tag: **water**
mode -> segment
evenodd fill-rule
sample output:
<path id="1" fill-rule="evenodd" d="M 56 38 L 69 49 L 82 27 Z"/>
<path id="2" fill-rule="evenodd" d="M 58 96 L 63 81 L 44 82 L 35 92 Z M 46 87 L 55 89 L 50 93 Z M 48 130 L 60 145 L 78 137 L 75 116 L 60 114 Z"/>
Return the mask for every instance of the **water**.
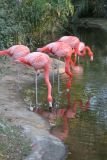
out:
<path id="1" fill-rule="evenodd" d="M 106 45 L 107 39 L 107 33 L 101 30 L 97 29 L 83 29 L 78 29 L 78 34 L 81 40 L 91 47 L 94 53 L 94 60 L 91 64 L 87 55 L 85 58 L 80 58 L 79 64 L 81 71 L 80 73 L 73 72 L 74 74 L 73 80 L 71 82 L 71 88 L 70 93 L 66 93 L 66 85 L 67 79 L 65 74 L 61 74 L 60 77 L 61 84 L 60 88 L 63 94 L 58 95 L 57 88 L 57 76 L 55 77 L 55 81 L 53 89 L 53 96 L 55 100 L 54 104 L 56 108 L 50 113 L 46 110 L 47 106 L 47 89 L 45 84 L 42 79 L 39 83 L 39 101 L 42 102 L 42 108 L 37 112 L 48 120 L 52 126 L 51 130 L 50 132 L 58 137 L 63 140 L 67 148 L 68 154 L 66 160 L 107 160 L 107 43 Z M 24 89 L 23 93 L 26 103 L 34 104 L 35 98 L 35 93 L 34 84 Z"/>

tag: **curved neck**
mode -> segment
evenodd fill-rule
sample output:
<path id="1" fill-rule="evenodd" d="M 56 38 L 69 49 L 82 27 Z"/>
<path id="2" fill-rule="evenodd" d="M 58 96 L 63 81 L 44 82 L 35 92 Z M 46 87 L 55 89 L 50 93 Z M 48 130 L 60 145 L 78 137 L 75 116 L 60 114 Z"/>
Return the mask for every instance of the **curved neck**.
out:
<path id="1" fill-rule="evenodd" d="M 78 56 L 82 56 L 82 54 L 79 50 L 79 44 L 81 43 L 78 43 L 77 45 L 76 43 L 75 50 Z"/>
<path id="2" fill-rule="evenodd" d="M 45 66 L 44 70 L 45 78 L 45 82 L 47 86 L 48 90 L 48 97 L 47 98 L 48 102 L 52 102 L 51 90 L 52 90 L 51 84 L 49 80 L 49 69 L 50 65 L 49 64 Z"/>
<path id="3" fill-rule="evenodd" d="M 5 51 L 0 51 L 0 56 L 5 55 L 9 55 L 10 56 L 9 52 L 7 51 L 9 50 L 3 50 Z"/>
<path id="4" fill-rule="evenodd" d="M 86 50 L 90 58 L 92 55 L 93 57 L 93 53 L 90 48 L 91 47 L 85 46 L 85 50 Z"/>

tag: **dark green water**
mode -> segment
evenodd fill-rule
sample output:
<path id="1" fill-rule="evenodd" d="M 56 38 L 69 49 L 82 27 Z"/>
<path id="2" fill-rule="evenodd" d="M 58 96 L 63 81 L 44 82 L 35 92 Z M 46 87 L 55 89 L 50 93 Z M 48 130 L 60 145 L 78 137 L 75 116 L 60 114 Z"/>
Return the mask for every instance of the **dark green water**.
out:
<path id="1" fill-rule="evenodd" d="M 94 53 L 94 59 L 93 63 L 86 62 L 85 61 L 83 67 L 84 65 L 85 73 L 83 74 L 82 81 L 80 81 L 80 83 L 83 88 L 82 92 L 88 93 L 91 97 L 90 102 L 90 107 L 87 112 L 82 112 L 81 110 L 78 114 L 77 112 L 77 117 L 69 122 L 69 135 L 67 139 L 66 138 L 66 143 L 69 147 L 70 154 L 68 154 L 67 160 L 107 160 L 107 33 L 98 29 L 84 29 L 82 28 L 78 30 L 78 34 L 81 40 L 91 47 Z M 74 89 L 77 90 L 77 88 Z"/>
<path id="2" fill-rule="evenodd" d="M 78 29 L 78 35 L 82 41 L 86 42 L 87 45 L 89 45 L 94 53 L 94 60 L 91 64 L 88 57 L 80 58 L 79 63 L 83 69 L 83 73 L 74 74 L 72 82 L 72 86 L 70 91 L 70 95 L 66 93 L 66 79 L 64 74 L 60 75 L 61 87 L 62 94 L 60 95 L 57 94 L 57 77 L 56 77 L 53 89 L 53 96 L 55 100 L 57 109 L 50 115 L 54 117 L 53 119 L 56 125 L 51 129 L 51 133 L 62 139 L 67 146 L 68 154 L 66 160 L 107 160 L 107 33 L 98 29 Z M 42 101 L 42 116 L 44 115 L 43 112 L 49 112 L 44 109 L 47 107 L 46 95 L 47 97 L 47 90 L 46 86 L 42 80 L 39 83 L 39 89 L 38 98 L 41 103 Z M 33 97 L 32 100 L 28 97 L 30 96 L 35 97 L 34 85 L 28 89 L 30 90 L 25 89 L 24 92 L 25 101 L 29 100 L 34 103 Z M 44 117 L 48 119 L 49 121 L 49 117 Z"/>

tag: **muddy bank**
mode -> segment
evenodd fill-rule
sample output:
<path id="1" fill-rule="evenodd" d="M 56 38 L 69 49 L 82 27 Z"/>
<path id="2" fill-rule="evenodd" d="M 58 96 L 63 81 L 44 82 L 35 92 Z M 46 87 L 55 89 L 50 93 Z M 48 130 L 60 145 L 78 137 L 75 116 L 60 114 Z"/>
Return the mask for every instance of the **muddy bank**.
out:
<path id="1" fill-rule="evenodd" d="M 20 65 L 12 64 L 9 59 L 5 60 L 5 59 L 1 60 L 0 61 L 0 117 L 4 117 L 13 124 L 22 126 L 24 128 L 25 134 L 26 134 L 32 139 L 32 143 L 33 147 L 32 154 L 27 157 L 26 160 L 63 160 L 63 159 L 65 155 L 65 147 L 63 143 L 57 138 L 49 134 L 50 127 L 49 123 L 44 119 L 37 114 L 29 111 L 28 106 L 24 103 L 23 99 L 20 94 L 21 89 L 23 89 L 23 86 L 28 84 L 28 85 L 34 81 L 34 70 L 30 68 L 27 68 L 22 65 Z M 17 76 L 17 70 L 19 70 L 19 79 Z"/>

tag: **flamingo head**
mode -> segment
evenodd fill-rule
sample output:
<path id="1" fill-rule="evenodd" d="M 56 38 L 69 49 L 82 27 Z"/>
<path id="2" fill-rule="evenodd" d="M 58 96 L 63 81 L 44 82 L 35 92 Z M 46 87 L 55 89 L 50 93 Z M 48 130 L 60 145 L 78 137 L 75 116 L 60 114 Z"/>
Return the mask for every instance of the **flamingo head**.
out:
<path id="1" fill-rule="evenodd" d="M 93 61 L 93 57 L 94 55 L 89 46 L 86 46 L 85 48 L 88 52 L 89 58 L 90 56 L 90 61 Z"/>
<path id="2" fill-rule="evenodd" d="M 79 56 L 83 56 L 83 53 L 85 48 L 85 44 L 82 42 L 80 42 L 78 46 L 79 53 L 78 54 Z"/>
<path id="3" fill-rule="evenodd" d="M 94 55 L 90 56 L 90 61 L 93 61 L 93 56 Z"/>
<path id="4" fill-rule="evenodd" d="M 91 52 L 91 48 L 89 51 L 90 61 L 93 61 L 93 57 L 94 55 L 92 51 Z"/>

